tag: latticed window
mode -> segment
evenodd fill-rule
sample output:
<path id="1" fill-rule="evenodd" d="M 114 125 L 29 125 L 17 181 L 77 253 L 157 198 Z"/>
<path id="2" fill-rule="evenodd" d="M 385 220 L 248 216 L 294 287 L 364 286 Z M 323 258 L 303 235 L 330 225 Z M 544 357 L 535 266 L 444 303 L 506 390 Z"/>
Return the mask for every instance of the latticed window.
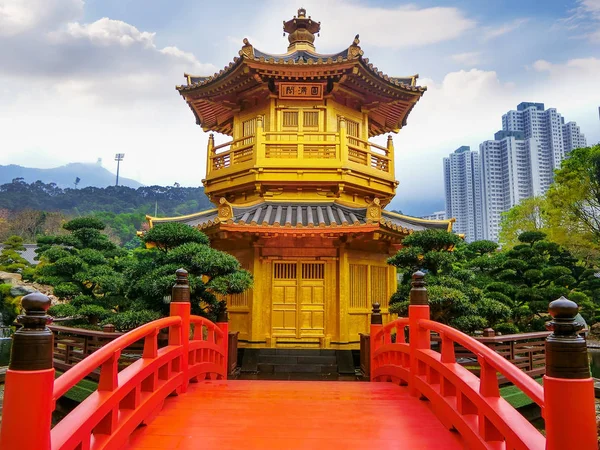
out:
<path id="1" fill-rule="evenodd" d="M 320 279 L 324 279 L 324 267 L 325 267 L 323 263 L 302 263 L 302 278 L 306 280 L 307 279 L 313 279 L 311 280 Z"/>
<path id="2" fill-rule="evenodd" d="M 359 131 L 359 123 L 351 120 L 346 119 L 347 135 L 347 136 L 351 137 L 360 138 Z M 353 139 L 349 139 L 350 143 L 354 145 L 358 145 L 358 141 L 357 141 Z"/>
<path id="3" fill-rule="evenodd" d="M 355 309 L 363 309 L 368 308 L 367 283 L 368 266 L 359 264 L 350 264 L 349 269 L 349 278 L 350 284 L 349 288 L 350 296 L 350 308 Z"/>
<path id="4" fill-rule="evenodd" d="M 387 308 L 389 300 L 387 285 L 387 279 L 388 267 L 383 267 L 371 266 L 370 288 L 371 294 L 371 303 L 377 302 L 380 303 L 381 307 Z"/>
<path id="5" fill-rule="evenodd" d="M 252 143 L 252 139 L 255 135 L 256 131 L 256 123 L 257 119 L 253 118 L 242 122 L 242 137 L 247 138 L 242 141 L 242 145 L 246 145 Z"/>
<path id="6" fill-rule="evenodd" d="M 274 262 L 274 273 L 273 275 L 274 279 L 297 279 L 297 263 L 286 263 Z"/>
<path id="7" fill-rule="evenodd" d="M 304 111 L 303 118 L 303 127 L 306 128 L 318 128 L 319 124 L 319 112 L 317 111 Z"/>
<path id="8" fill-rule="evenodd" d="M 297 128 L 298 126 L 298 111 L 283 111 L 283 127 L 292 127 Z"/>

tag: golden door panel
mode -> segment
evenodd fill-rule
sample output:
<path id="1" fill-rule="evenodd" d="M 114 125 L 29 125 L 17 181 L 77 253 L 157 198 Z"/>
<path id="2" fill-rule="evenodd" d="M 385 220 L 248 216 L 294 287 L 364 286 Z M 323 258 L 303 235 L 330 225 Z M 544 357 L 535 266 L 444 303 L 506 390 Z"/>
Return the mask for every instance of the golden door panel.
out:
<path id="1" fill-rule="evenodd" d="M 297 291 L 296 280 L 292 281 L 279 281 L 273 287 L 272 292 L 273 304 L 272 311 L 273 333 L 275 335 L 295 336 L 297 331 Z"/>
<path id="2" fill-rule="evenodd" d="M 324 336 L 324 327 L 325 279 L 325 267 L 324 263 L 301 263 L 301 273 L 299 293 L 300 322 L 299 327 L 300 337 L 305 337 Z"/>
<path id="3" fill-rule="evenodd" d="M 297 334 L 297 267 L 296 263 L 283 263 L 275 262 L 273 268 L 272 291 L 272 332 L 273 336 L 282 336 L 295 337 Z"/>
<path id="4" fill-rule="evenodd" d="M 273 268 L 272 291 L 272 336 L 277 337 L 292 337 L 299 338 L 324 336 L 324 329 L 325 315 L 324 311 L 325 295 L 325 267 L 323 263 L 291 263 L 275 262 Z"/>

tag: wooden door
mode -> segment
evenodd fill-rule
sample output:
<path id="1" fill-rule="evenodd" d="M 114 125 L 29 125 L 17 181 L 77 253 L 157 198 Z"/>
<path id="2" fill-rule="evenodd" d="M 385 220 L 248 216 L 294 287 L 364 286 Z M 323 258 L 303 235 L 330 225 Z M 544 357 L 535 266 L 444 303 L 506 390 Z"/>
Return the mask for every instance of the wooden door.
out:
<path id="1" fill-rule="evenodd" d="M 296 339 L 322 337 L 324 333 L 325 314 L 324 310 L 325 298 L 325 264 L 320 262 L 273 262 L 272 292 L 272 336 L 277 337 L 287 337 Z"/>
<path id="2" fill-rule="evenodd" d="M 298 274 L 296 262 L 273 262 L 272 292 L 272 332 L 273 336 L 282 337 L 291 337 L 296 338 L 298 317 L 297 310 Z"/>
<path id="3" fill-rule="evenodd" d="M 299 297 L 299 323 L 298 328 L 299 338 L 308 337 L 320 337 L 324 336 L 324 325 L 325 315 L 324 311 L 325 295 L 325 263 L 300 262 Z"/>

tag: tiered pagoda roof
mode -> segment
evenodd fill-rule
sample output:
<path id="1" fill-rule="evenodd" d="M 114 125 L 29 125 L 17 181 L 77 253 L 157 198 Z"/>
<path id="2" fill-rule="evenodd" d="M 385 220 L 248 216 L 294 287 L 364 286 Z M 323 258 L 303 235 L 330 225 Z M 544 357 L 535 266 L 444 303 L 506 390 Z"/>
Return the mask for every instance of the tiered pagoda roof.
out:
<path id="1" fill-rule="evenodd" d="M 392 234 L 399 237 L 427 229 L 451 230 L 452 221 L 433 221 L 420 219 L 383 210 L 377 201 L 364 208 L 348 206 L 333 201 L 327 202 L 285 202 L 261 201 L 252 205 L 237 206 L 222 199 L 219 207 L 190 215 L 170 218 L 158 218 L 147 216 L 151 227 L 157 224 L 175 221 L 189 225 L 208 232 L 218 229 L 243 232 L 253 232 L 287 234 L 340 234 L 378 231 Z"/>
<path id="2" fill-rule="evenodd" d="M 369 135 L 374 136 L 389 132 L 396 132 L 405 125 L 409 112 L 427 88 L 415 85 L 418 75 L 403 77 L 391 77 L 382 72 L 365 58 L 357 35 L 349 47 L 335 54 L 321 54 L 316 52 L 312 43 L 315 31 L 321 26 L 305 16 L 305 11 L 301 9 L 298 16 L 284 24 L 284 31 L 289 32 L 290 45 L 286 54 L 269 54 L 256 49 L 246 38 L 238 56 L 220 71 L 210 76 L 197 76 L 185 74 L 187 84 L 175 87 L 186 100 L 196 116 L 197 122 L 206 131 L 211 130 L 232 136 L 233 116 L 245 102 L 264 98 L 277 93 L 278 82 L 295 81 L 322 82 L 325 86 L 325 96 L 355 109 L 369 112 Z M 298 30 L 305 30 L 299 36 Z"/>

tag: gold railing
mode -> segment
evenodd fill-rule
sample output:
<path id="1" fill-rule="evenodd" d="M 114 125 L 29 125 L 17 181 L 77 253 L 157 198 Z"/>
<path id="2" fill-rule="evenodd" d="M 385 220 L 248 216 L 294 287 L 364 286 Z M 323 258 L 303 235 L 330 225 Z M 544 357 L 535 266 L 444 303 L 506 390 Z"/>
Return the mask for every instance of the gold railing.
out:
<path id="1" fill-rule="evenodd" d="M 208 147 L 208 173 L 220 171 L 244 163 L 251 165 L 270 165 L 269 161 L 280 160 L 284 165 L 291 164 L 299 165 L 295 160 L 325 160 L 331 162 L 338 160 L 341 164 L 358 164 L 378 173 L 382 172 L 393 177 L 393 145 L 389 139 L 387 148 L 352 136 L 348 136 L 343 132 L 262 132 L 262 127 L 257 127 L 256 135 L 248 136 L 215 146 L 211 137 Z M 247 169 L 245 165 L 239 169 Z"/>
<path id="2" fill-rule="evenodd" d="M 253 160 L 253 150 L 255 138 L 254 136 L 239 139 L 218 145 L 211 148 L 211 141 L 209 141 L 209 167 L 210 171 L 215 171 L 229 167 L 233 165 Z"/>

